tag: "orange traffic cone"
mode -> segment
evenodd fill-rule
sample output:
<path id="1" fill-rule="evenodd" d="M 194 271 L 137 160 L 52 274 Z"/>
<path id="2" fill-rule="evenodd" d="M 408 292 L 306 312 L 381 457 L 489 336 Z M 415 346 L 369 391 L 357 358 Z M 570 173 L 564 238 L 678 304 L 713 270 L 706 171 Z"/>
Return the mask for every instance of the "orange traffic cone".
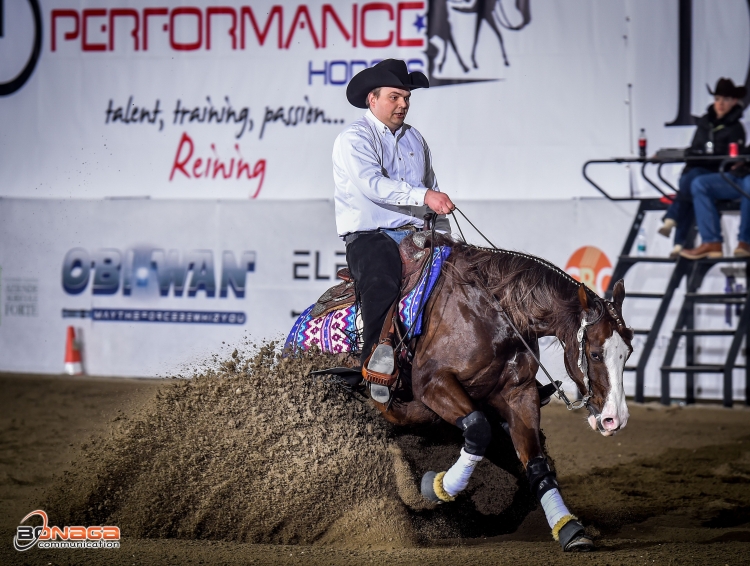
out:
<path id="1" fill-rule="evenodd" d="M 65 358 L 65 373 L 71 375 L 79 375 L 83 373 L 82 368 L 80 348 L 75 336 L 75 331 L 73 326 L 68 326 L 67 330 L 67 334 Z"/>

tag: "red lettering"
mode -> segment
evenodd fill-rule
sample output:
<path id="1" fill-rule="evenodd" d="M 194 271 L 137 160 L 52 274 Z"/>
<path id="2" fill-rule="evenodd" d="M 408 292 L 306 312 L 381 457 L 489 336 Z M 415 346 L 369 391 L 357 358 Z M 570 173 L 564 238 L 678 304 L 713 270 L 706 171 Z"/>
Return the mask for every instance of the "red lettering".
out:
<path id="1" fill-rule="evenodd" d="M 408 10 L 424 10 L 424 2 L 399 2 L 397 6 L 397 46 L 402 47 L 420 47 L 424 46 L 424 40 L 420 38 L 408 39 L 403 39 L 401 35 L 402 29 L 402 12 Z"/>
<path id="2" fill-rule="evenodd" d="M 170 44 L 173 49 L 180 51 L 187 51 L 199 49 L 202 43 L 202 13 L 198 8 L 190 7 L 181 7 L 173 10 L 170 15 L 170 22 L 169 26 L 170 38 Z M 174 35 L 175 26 L 174 23 L 177 15 L 194 15 L 197 19 L 197 40 L 192 43 L 179 43 L 175 40 Z"/>
<path id="3" fill-rule="evenodd" d="M 107 45 L 103 43 L 88 43 L 87 38 L 87 33 L 88 19 L 91 17 L 106 17 L 107 13 L 106 9 L 85 9 L 82 13 L 83 24 L 82 27 L 82 47 L 83 51 L 106 51 Z M 102 31 L 106 31 L 106 25 L 102 25 Z"/>
<path id="4" fill-rule="evenodd" d="M 74 10 L 52 10 L 51 17 L 52 21 L 51 32 L 52 33 L 51 40 L 51 50 L 56 52 L 56 22 L 58 18 L 73 18 L 75 22 L 75 26 L 74 31 L 66 32 L 64 36 L 64 40 L 73 40 L 78 37 L 80 24 L 78 13 Z"/>
<path id="5" fill-rule="evenodd" d="M 206 49 L 209 50 L 211 47 L 211 15 L 227 15 L 231 16 L 232 24 L 228 32 L 232 39 L 232 49 L 236 51 L 237 43 L 236 33 L 237 19 L 237 14 L 233 7 L 207 7 L 207 26 L 206 24 L 207 39 Z"/>
<path id="6" fill-rule="evenodd" d="M 305 19 L 316 49 L 320 47 L 319 41 L 315 32 L 307 6 L 301 4 L 297 9 L 284 47 L 288 49 L 298 26 L 303 29 L 305 28 L 305 22 L 300 20 L 303 15 Z"/>
<path id="7" fill-rule="evenodd" d="M 86 537 L 90 540 L 97 540 L 102 538 L 102 527 L 95 526 L 91 526 L 86 529 Z"/>
<path id="8" fill-rule="evenodd" d="M 224 179 L 230 178 L 234 167 L 234 158 L 231 158 L 229 165 L 229 170 L 227 171 L 225 163 L 216 159 L 214 162 L 213 175 L 214 180 L 220 171 Z"/>
<path id="9" fill-rule="evenodd" d="M 352 20 L 353 24 L 352 25 L 353 29 L 352 33 L 353 39 L 352 47 L 357 47 L 357 28 L 358 16 L 357 18 L 358 12 L 358 6 L 355 2 L 352 7 Z"/>
<path id="10" fill-rule="evenodd" d="M 256 198 L 259 194 L 264 183 L 266 168 L 266 159 L 260 159 L 253 165 L 244 161 L 241 154 L 239 144 L 234 145 L 238 157 L 223 161 L 217 151 L 215 143 L 209 144 L 214 157 L 193 159 L 194 145 L 192 138 L 184 131 L 181 137 L 173 163 L 169 179 L 171 182 L 174 178 L 176 172 L 181 172 L 187 179 L 223 179 L 250 180 L 258 178 L 258 186 L 250 198 Z M 107 538 L 106 533 L 107 527 L 103 527 L 104 531 L 102 538 Z"/>
<path id="11" fill-rule="evenodd" d="M 138 31 L 139 33 L 139 16 L 137 11 L 133 9 L 112 9 L 109 14 L 109 50 L 114 51 L 115 18 L 125 16 L 134 18 L 134 26 L 130 34 L 134 40 L 134 48 L 137 52 L 139 48 Z"/>
<path id="12" fill-rule="evenodd" d="M 259 159 L 256 163 L 254 168 L 252 178 L 260 176 L 260 180 L 257 188 L 255 192 L 251 197 L 253 199 L 257 198 L 261 190 L 263 183 L 265 175 L 266 167 L 266 161 L 263 159 Z M 238 176 L 239 179 L 239 173 Z"/>
<path id="13" fill-rule="evenodd" d="M 327 47 L 327 29 L 328 31 L 327 20 L 328 16 L 332 17 L 334 22 L 339 29 L 346 40 L 349 41 L 352 37 L 339 18 L 332 5 L 328 4 L 324 4 L 322 8 L 322 47 Z M 352 22 L 353 26 L 353 31 L 356 31 L 355 27 L 356 25 L 356 14 Z"/>
<path id="14" fill-rule="evenodd" d="M 145 52 L 148 48 L 148 18 L 152 16 L 164 16 L 168 15 L 168 8 L 146 8 L 143 12 L 143 49 Z M 164 24 L 164 31 L 166 31 L 167 24 Z"/>
<path id="15" fill-rule="evenodd" d="M 192 156 L 194 147 L 193 141 L 185 131 L 181 138 L 170 175 L 169 180 L 172 181 L 174 174 L 177 170 L 181 171 L 187 178 L 190 178 L 190 174 L 186 171 L 185 166 Z M 180 157 L 184 143 L 189 145 L 188 154 L 184 159 L 180 160 Z"/>
<path id="16" fill-rule="evenodd" d="M 377 11 L 384 11 L 388 13 L 388 20 L 391 21 L 394 19 L 394 13 L 392 5 L 381 2 L 367 3 L 362 7 L 361 14 L 361 20 L 360 29 L 362 45 L 366 47 L 375 48 L 389 47 L 393 42 L 394 32 L 390 31 L 387 39 L 376 40 L 368 39 L 366 36 L 366 17 L 367 13 Z"/>
<path id="17" fill-rule="evenodd" d="M 245 50 L 245 16 L 249 17 L 259 43 L 262 47 L 270 30 L 271 23 L 274 17 L 278 16 L 278 49 L 283 48 L 283 10 L 282 6 L 275 5 L 270 11 L 262 32 L 260 30 L 258 26 L 252 10 L 249 6 L 242 6 L 240 14 L 240 41 L 241 49 Z"/>

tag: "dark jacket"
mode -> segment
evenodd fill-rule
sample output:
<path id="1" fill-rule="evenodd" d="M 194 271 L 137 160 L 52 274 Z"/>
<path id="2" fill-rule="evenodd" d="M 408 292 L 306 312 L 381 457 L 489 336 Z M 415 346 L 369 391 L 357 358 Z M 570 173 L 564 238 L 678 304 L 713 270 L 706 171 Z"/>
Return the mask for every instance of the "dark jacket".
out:
<path id="1" fill-rule="evenodd" d="M 713 154 L 718 158 L 710 160 L 688 160 L 688 167 L 701 167 L 718 172 L 722 159 L 728 155 L 730 143 L 735 142 L 741 148 L 745 147 L 746 133 L 740 120 L 745 109 L 739 104 L 735 105 L 727 114 L 718 120 L 712 103 L 708 108 L 708 112 L 697 120 L 697 128 L 690 147 L 686 152 L 686 156 L 706 156 L 706 142 L 713 141 Z"/>

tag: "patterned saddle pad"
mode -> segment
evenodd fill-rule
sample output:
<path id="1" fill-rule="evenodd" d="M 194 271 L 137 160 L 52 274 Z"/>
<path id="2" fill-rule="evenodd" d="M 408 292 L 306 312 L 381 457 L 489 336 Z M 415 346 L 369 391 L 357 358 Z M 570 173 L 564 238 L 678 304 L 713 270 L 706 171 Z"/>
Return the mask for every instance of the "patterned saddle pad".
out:
<path id="1" fill-rule="evenodd" d="M 315 305 L 312 305 L 299 316 L 286 339 L 285 348 L 289 351 L 307 350 L 315 346 L 324 352 L 335 353 L 357 351 L 361 345 L 356 342 L 361 333 L 362 323 L 355 304 L 329 312 L 324 315 L 314 318 L 309 315 Z M 434 249 L 429 268 L 425 270 L 415 288 L 401 299 L 399 305 L 400 319 L 406 329 L 408 339 L 422 335 L 422 319 L 421 306 L 427 302 L 441 272 L 443 263 L 451 252 L 450 246 L 439 246 Z"/>

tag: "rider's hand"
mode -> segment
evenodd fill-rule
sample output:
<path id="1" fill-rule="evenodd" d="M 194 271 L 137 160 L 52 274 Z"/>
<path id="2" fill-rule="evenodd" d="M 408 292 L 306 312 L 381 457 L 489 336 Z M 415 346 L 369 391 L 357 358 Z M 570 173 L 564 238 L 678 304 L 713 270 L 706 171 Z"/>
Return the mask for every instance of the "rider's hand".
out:
<path id="1" fill-rule="evenodd" d="M 447 214 L 454 210 L 455 206 L 448 195 L 431 189 L 428 189 L 425 195 L 424 201 L 427 206 L 435 212 L 439 214 Z"/>

